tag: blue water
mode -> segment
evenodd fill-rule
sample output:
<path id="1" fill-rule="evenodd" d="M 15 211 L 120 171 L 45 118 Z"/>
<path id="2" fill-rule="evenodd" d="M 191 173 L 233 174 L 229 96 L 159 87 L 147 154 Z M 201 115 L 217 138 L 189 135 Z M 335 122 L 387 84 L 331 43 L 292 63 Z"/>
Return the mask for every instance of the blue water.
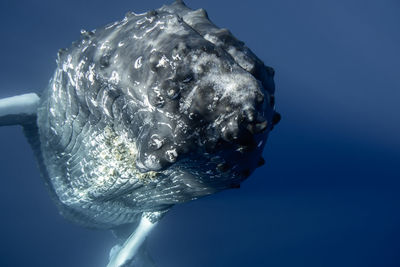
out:
<path id="1" fill-rule="evenodd" d="M 265 153 L 267 163 L 237 190 L 228 191 L 174 208 L 163 220 L 150 237 L 148 244 L 152 255 L 160 267 L 247 266 L 361 266 L 400 266 L 400 106 L 400 30 L 400 4 L 397 0 L 299 1 L 294 0 L 264 1 L 193 1 L 187 0 L 189 7 L 205 7 L 212 20 L 220 26 L 228 28 L 270 66 L 276 69 L 277 107 L 283 116 L 282 121 L 271 134 Z M 98 267 L 105 266 L 109 249 L 114 243 L 113 237 L 107 232 L 83 229 L 68 222 L 59 216 L 42 183 L 32 152 L 18 127 L 0 128 L 0 160 L 1 174 L 0 201 L 1 219 L 0 226 L 1 246 L 0 266 L 17 266 Z M 121 18 L 129 9 L 139 13 L 163 5 L 162 1 L 68 1 L 26 1 L 0 1 L 1 62 L 0 67 L 0 97 L 38 90 L 46 85 L 55 67 L 56 52 L 78 38 L 81 28 L 92 29 Z"/>

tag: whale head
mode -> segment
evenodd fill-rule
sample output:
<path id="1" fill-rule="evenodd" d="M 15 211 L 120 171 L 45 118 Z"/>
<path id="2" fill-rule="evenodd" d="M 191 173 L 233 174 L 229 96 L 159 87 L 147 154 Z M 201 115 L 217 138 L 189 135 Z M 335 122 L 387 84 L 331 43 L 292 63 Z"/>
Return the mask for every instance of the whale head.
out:
<path id="1" fill-rule="evenodd" d="M 145 78 L 146 89 L 143 96 L 151 111 L 147 115 L 146 122 L 137 138 L 138 152 L 136 167 L 143 172 L 154 171 L 158 172 L 168 169 L 179 170 L 180 176 L 199 181 L 202 187 L 208 187 L 212 191 L 236 186 L 252 173 L 254 169 L 262 164 L 263 160 L 261 156 L 269 132 L 277 121 L 277 114 L 274 110 L 274 99 L 273 70 L 266 66 L 226 30 L 219 30 L 212 35 L 203 36 L 197 32 L 178 16 L 168 15 L 163 33 L 152 39 L 147 56 L 141 58 L 141 68 Z M 153 13 L 162 22 L 163 14 Z"/>

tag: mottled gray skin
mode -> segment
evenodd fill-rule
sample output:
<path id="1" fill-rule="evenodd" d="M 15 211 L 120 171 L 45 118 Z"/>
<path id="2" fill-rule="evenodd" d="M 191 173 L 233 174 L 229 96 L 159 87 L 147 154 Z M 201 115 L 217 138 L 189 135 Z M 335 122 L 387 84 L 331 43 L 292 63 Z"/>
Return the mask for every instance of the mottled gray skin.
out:
<path id="1" fill-rule="evenodd" d="M 235 188 L 263 162 L 261 156 L 268 133 L 280 118 L 274 110 L 274 93 L 273 70 L 265 65 L 241 42 L 224 29 L 219 29 L 209 21 L 204 10 L 191 11 L 180 0 L 171 5 L 140 15 L 129 13 L 123 20 L 91 32 L 82 32 L 82 38 L 67 49 L 60 51 L 57 68 L 48 88 L 42 95 L 38 116 L 42 170 L 51 193 L 63 214 L 68 218 L 87 227 L 112 228 L 129 223 L 135 223 L 143 211 L 166 211 L 175 204 L 185 202 L 229 188 Z"/>

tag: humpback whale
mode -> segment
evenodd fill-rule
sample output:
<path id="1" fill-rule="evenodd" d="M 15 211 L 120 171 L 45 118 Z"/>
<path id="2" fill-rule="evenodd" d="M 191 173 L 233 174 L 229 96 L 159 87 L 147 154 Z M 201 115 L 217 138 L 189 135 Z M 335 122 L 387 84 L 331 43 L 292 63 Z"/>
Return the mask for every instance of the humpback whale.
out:
<path id="1" fill-rule="evenodd" d="M 227 189 L 236 188 L 257 168 L 264 164 L 262 153 L 269 133 L 281 117 L 275 110 L 274 86 L 274 70 L 263 63 L 245 44 L 234 37 L 229 30 L 219 28 L 210 21 L 205 10 L 191 10 L 181 0 L 142 14 L 128 13 L 123 19 L 92 31 L 81 31 L 81 38 L 69 47 L 58 52 L 56 69 L 47 87 L 39 94 L 33 93 L 0 99 L 0 126 L 21 125 L 37 159 L 43 180 L 60 212 L 66 219 L 86 227 L 112 230 L 125 241 L 111 249 L 108 267 L 127 266 L 151 266 L 151 261 L 143 251 L 142 245 L 147 235 L 167 211 L 176 204 L 189 201 Z"/>

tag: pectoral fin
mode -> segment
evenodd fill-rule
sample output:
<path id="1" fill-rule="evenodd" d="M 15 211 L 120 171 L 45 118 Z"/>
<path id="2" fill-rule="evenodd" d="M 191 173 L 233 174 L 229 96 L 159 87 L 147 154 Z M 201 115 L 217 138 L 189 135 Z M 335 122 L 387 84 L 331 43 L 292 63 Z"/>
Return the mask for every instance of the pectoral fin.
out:
<path id="1" fill-rule="evenodd" d="M 37 93 L 28 93 L 30 94 L 25 94 L 6 98 L 0 99 L 0 126 L 15 125 L 23 125 L 33 123 L 36 119 L 36 114 L 38 106 L 39 106 L 40 98 Z"/>
<path id="2" fill-rule="evenodd" d="M 110 261 L 107 267 L 137 266 L 138 267 L 150 266 L 154 266 L 154 263 L 148 255 L 145 249 L 144 243 L 148 235 L 156 225 L 162 217 L 165 212 L 144 212 L 138 225 L 131 235 L 126 240 L 123 245 L 117 245 L 111 250 L 110 255 Z"/>

